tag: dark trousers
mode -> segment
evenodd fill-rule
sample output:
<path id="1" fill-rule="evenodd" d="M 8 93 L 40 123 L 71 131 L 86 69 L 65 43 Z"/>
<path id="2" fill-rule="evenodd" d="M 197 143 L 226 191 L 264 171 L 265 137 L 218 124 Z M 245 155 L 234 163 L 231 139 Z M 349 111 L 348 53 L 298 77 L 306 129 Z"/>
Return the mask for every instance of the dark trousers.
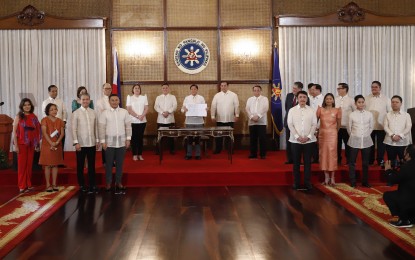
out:
<path id="1" fill-rule="evenodd" d="M 293 143 L 291 144 L 292 148 L 293 168 L 294 181 L 294 185 L 297 189 L 300 185 L 300 166 L 301 158 L 303 155 L 304 169 L 304 183 L 306 186 L 310 186 L 311 184 L 310 180 L 311 176 L 311 157 L 312 153 L 313 143 L 301 144 L 297 143 Z"/>
<path id="2" fill-rule="evenodd" d="M 194 143 L 195 151 L 195 156 L 201 156 L 200 137 L 201 136 L 187 136 L 187 141 L 186 156 L 192 156 L 193 143 Z M 186 128 L 202 128 L 203 126 L 203 124 L 185 124 Z"/>
<path id="3" fill-rule="evenodd" d="M 61 141 L 62 145 L 62 158 L 64 158 L 64 155 L 65 151 L 64 153 L 65 149 L 64 151 L 66 136 L 66 132 L 64 128 L 64 135 Z"/>
<path id="4" fill-rule="evenodd" d="M 102 164 L 105 165 L 106 165 L 106 158 L 105 151 L 103 148 L 101 152 Z"/>
<path id="5" fill-rule="evenodd" d="M 377 149 L 376 158 L 377 162 L 380 163 L 384 160 L 385 146 L 383 142 L 386 134 L 384 130 L 373 130 L 371 134 L 371 138 L 374 144 L 377 144 L 376 145 L 376 151 Z M 375 145 L 373 145 L 371 148 L 370 153 L 369 164 L 373 164 L 375 159 Z"/>
<path id="6" fill-rule="evenodd" d="M 173 153 L 175 151 L 175 147 L 174 138 L 168 138 L 168 144 L 170 152 L 171 153 Z M 157 126 L 157 128 L 164 127 L 169 127 L 174 126 L 174 123 L 168 124 L 162 124 L 158 123 Z M 161 147 L 161 144 L 160 145 Z"/>
<path id="7" fill-rule="evenodd" d="M 349 158 L 350 148 L 347 144 L 347 143 L 349 139 L 349 135 L 346 128 L 340 128 L 338 132 L 338 142 L 337 149 L 338 159 L 338 163 L 341 163 L 342 159 L 342 142 L 343 142 L 345 146 L 345 151 L 346 161 L 347 165 L 349 162 Z"/>
<path id="8" fill-rule="evenodd" d="M 95 181 L 95 162 L 96 148 L 97 147 L 94 146 L 90 147 L 81 147 L 81 151 L 76 151 L 77 167 L 77 177 L 79 186 L 84 187 L 85 187 L 84 174 L 85 158 L 87 158 L 88 166 L 88 178 L 89 182 L 88 183 L 90 188 L 94 188 L 96 186 Z"/>
<path id="9" fill-rule="evenodd" d="M 357 155 L 360 149 L 361 152 L 362 162 L 362 183 L 367 184 L 368 182 L 368 171 L 369 165 L 370 147 L 361 149 L 352 147 L 350 148 L 349 161 L 349 175 L 351 183 L 354 184 L 356 183 L 356 179 L 355 168 L 357 156 Z"/>
<path id="10" fill-rule="evenodd" d="M 135 123 L 130 125 L 132 125 L 132 131 L 131 144 L 132 154 L 135 155 L 142 155 L 143 148 L 143 144 L 144 132 L 146 127 L 146 123 L 141 123 L 135 124 Z"/>
<path id="11" fill-rule="evenodd" d="M 223 147 L 223 137 L 217 137 L 215 141 L 215 152 L 218 153 L 222 151 Z M 229 126 L 233 128 L 234 126 L 234 122 L 217 122 L 216 125 L 219 126 Z M 227 140 L 226 142 L 226 146 L 228 147 L 228 150 L 230 145 L 230 140 Z"/>
<path id="12" fill-rule="evenodd" d="M 409 205 L 403 201 L 402 195 L 400 195 L 398 191 L 388 191 L 383 194 L 383 199 L 385 203 L 388 207 L 390 211 L 392 216 L 398 216 L 401 220 L 405 221 L 409 220 L 413 223 L 415 220 L 415 204 Z"/>
<path id="13" fill-rule="evenodd" d="M 319 162 L 319 149 L 318 140 L 317 142 L 313 142 L 312 145 L 312 161 L 315 162 Z"/>
<path id="14" fill-rule="evenodd" d="M 122 175 L 124 159 L 126 151 L 126 147 L 115 148 L 111 147 L 107 147 L 105 154 L 106 156 L 106 162 L 107 162 L 105 167 L 106 171 L 106 184 L 109 185 L 112 183 L 112 174 L 113 162 L 115 161 L 116 172 L 115 181 L 116 184 L 122 184 Z"/>
<path id="15" fill-rule="evenodd" d="M 386 150 L 387 154 L 388 160 L 390 160 L 392 164 L 392 167 L 396 167 L 398 165 L 397 156 L 399 159 L 399 161 L 402 161 L 404 157 L 404 153 L 406 146 L 397 146 L 385 145 Z"/>
<path id="16" fill-rule="evenodd" d="M 292 145 L 290 141 L 289 143 L 290 135 L 290 131 L 288 127 L 285 127 L 286 135 L 286 160 L 287 162 L 291 162 L 293 161 L 292 158 Z"/>
<path id="17" fill-rule="evenodd" d="M 250 143 L 250 155 L 257 156 L 258 147 L 258 143 L 259 141 L 260 154 L 261 158 L 266 156 L 266 125 L 251 125 L 250 127 L 249 125 Z"/>

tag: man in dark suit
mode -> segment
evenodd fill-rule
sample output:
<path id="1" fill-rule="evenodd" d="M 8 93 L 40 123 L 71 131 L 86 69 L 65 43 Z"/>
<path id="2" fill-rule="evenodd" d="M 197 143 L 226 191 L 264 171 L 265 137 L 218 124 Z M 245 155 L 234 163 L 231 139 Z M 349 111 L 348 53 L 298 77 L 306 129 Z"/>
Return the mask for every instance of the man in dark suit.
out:
<path id="1" fill-rule="evenodd" d="M 411 118 L 412 124 L 411 134 L 412 138 L 415 138 L 415 107 L 413 108 L 411 108 L 407 109 L 407 113 L 409 114 Z"/>
<path id="2" fill-rule="evenodd" d="M 391 165 L 391 161 L 385 161 L 385 168 L 388 179 L 388 182 L 398 184 L 398 189 L 395 191 L 389 191 L 384 193 L 383 198 L 390 211 L 392 216 L 397 216 L 400 218 L 396 221 L 391 221 L 390 225 L 400 228 L 407 228 L 412 227 L 415 216 L 414 212 L 415 208 L 415 174 L 413 170 L 415 166 L 415 146 L 411 144 L 405 149 L 404 158 L 405 162 L 399 171 L 392 169 Z"/>
<path id="3" fill-rule="evenodd" d="M 287 94 L 285 101 L 285 111 L 286 113 L 284 119 L 284 126 L 286 133 L 286 160 L 285 164 L 291 164 L 293 163 L 292 156 L 291 143 L 289 142 L 290 136 L 290 131 L 288 127 L 287 122 L 288 113 L 290 109 L 298 104 L 297 95 L 297 93 L 303 89 L 303 83 L 301 82 L 294 82 L 293 86 L 292 87 L 292 92 Z"/>

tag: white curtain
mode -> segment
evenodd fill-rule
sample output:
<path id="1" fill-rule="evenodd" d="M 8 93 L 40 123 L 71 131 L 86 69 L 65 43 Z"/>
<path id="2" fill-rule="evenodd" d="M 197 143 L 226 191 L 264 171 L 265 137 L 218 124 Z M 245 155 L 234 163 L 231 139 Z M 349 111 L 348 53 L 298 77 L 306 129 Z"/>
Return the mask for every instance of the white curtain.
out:
<path id="1" fill-rule="evenodd" d="M 307 90 L 307 84 L 311 82 L 321 84 L 323 91 L 323 95 L 330 92 L 337 96 L 337 83 L 344 82 L 349 84 L 349 96 L 353 97 L 358 94 L 369 95 L 371 82 L 375 80 L 382 82 L 382 93 L 390 98 L 394 95 L 400 95 L 403 99 L 403 109 L 415 107 L 415 26 L 385 26 L 355 27 L 282 27 L 278 28 L 279 40 L 279 52 L 281 76 L 283 88 L 283 97 L 290 92 L 292 84 L 296 81 L 304 82 L 304 90 Z"/>
<path id="2" fill-rule="evenodd" d="M 94 101 L 101 96 L 102 85 L 106 79 L 105 33 L 104 29 L 62 29 L 58 30 L 0 30 L 0 100 L 5 103 L 1 108 L 0 112 L 14 118 L 18 111 L 18 107 L 22 96 L 28 96 L 33 95 L 35 106 L 35 112 L 41 121 L 42 116 L 41 107 L 42 101 L 48 97 L 48 85 L 58 85 L 58 97 L 64 100 L 68 114 L 68 121 L 66 133 L 66 150 L 72 150 L 72 139 L 70 131 L 71 101 L 76 98 L 76 91 L 79 86 L 85 86 Z M 28 95 L 21 93 L 30 93 Z"/>

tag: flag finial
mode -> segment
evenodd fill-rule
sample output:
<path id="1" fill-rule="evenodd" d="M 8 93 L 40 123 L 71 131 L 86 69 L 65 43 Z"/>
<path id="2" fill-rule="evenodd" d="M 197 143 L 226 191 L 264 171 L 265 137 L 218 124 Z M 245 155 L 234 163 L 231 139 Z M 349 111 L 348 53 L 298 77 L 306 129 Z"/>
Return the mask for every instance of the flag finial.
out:
<path id="1" fill-rule="evenodd" d="M 275 41 L 273 45 L 274 45 L 274 48 L 277 48 L 278 46 L 277 42 Z"/>

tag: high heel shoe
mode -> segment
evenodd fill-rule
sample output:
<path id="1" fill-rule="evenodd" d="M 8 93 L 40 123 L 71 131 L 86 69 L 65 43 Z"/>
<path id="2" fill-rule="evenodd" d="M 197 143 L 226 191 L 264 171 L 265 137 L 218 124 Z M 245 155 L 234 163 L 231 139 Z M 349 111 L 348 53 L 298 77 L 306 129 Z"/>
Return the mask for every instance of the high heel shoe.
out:
<path id="1" fill-rule="evenodd" d="M 321 184 L 326 186 L 330 184 L 330 179 L 328 174 L 325 174 L 325 179 L 323 183 Z"/>
<path id="2" fill-rule="evenodd" d="M 336 185 L 335 178 L 336 177 L 332 177 L 330 180 L 330 186 L 334 187 Z"/>

